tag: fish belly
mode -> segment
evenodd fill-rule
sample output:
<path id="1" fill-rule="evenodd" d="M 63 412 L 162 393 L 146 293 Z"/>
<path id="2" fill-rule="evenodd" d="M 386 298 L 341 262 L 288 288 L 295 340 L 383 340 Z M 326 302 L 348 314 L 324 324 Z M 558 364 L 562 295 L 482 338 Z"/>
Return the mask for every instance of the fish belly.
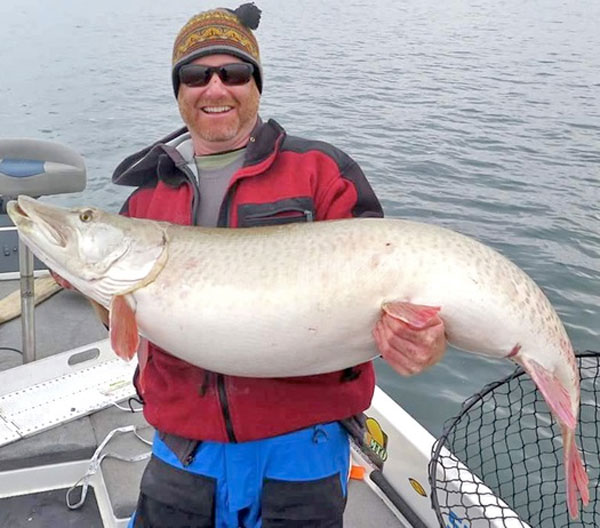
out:
<path id="1" fill-rule="evenodd" d="M 136 294 L 138 309 L 136 316 L 141 334 L 171 354 L 192 364 L 223 374 L 256 377 L 282 377 L 308 375 L 335 371 L 367 361 L 378 353 L 371 333 L 380 312 L 381 299 L 373 297 L 369 300 L 355 292 L 355 302 L 348 304 L 349 298 L 318 298 L 305 291 L 303 299 L 293 294 L 286 296 L 269 296 L 269 292 L 254 290 L 238 291 L 229 295 L 222 291 L 198 290 L 197 298 L 180 299 L 176 306 L 165 306 L 160 303 L 144 302 L 144 294 L 155 301 L 156 297 L 149 286 L 143 294 Z"/>

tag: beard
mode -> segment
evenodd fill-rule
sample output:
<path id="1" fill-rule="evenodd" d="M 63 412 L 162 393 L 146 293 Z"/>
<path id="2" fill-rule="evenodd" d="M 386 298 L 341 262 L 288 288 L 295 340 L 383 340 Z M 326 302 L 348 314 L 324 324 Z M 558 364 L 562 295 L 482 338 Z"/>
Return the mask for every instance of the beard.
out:
<path id="1" fill-rule="evenodd" d="M 242 99 L 234 102 L 225 99 L 213 100 L 202 99 L 194 101 L 189 101 L 184 98 L 178 100 L 180 113 L 189 130 L 199 137 L 208 142 L 226 142 L 236 138 L 237 134 L 250 132 L 256 121 L 259 107 L 260 97 L 259 90 L 255 89 Z M 203 112 L 202 106 L 233 106 L 235 110 L 231 115 L 225 116 L 217 122 L 212 122 L 210 116 Z"/>

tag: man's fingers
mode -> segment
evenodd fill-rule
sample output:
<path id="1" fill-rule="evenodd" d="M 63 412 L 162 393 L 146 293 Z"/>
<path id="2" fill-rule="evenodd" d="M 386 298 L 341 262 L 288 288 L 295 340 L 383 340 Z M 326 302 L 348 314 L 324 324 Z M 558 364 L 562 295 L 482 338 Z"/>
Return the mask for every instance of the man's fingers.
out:
<path id="1" fill-rule="evenodd" d="M 400 321 L 384 314 L 373 329 L 373 335 L 382 356 L 396 371 L 405 376 L 410 376 L 424 371 L 440 360 L 444 353 L 446 346 L 446 341 L 443 321 L 437 317 L 433 318 L 430 325 L 422 329 L 417 330 Z"/>
<path id="2" fill-rule="evenodd" d="M 73 289 L 73 286 L 65 279 L 53 271 L 49 270 L 50 274 L 57 283 L 58 284 L 62 287 L 66 289 Z"/>
<path id="3" fill-rule="evenodd" d="M 417 347 L 410 342 L 397 340 L 392 332 L 379 321 L 373 331 L 373 335 L 377 344 L 382 357 L 392 368 L 402 375 L 407 376 L 411 376 L 427 368 L 427 357 L 422 355 Z"/>
<path id="4" fill-rule="evenodd" d="M 389 331 L 388 337 L 394 337 L 417 344 L 421 344 L 425 346 L 431 346 L 437 340 L 437 333 L 433 329 L 438 326 L 442 332 L 443 322 L 437 315 L 428 322 L 426 326 L 420 329 L 414 329 L 407 324 L 384 313 L 380 321 Z"/>
<path id="5" fill-rule="evenodd" d="M 404 328 L 413 332 L 418 333 L 429 328 L 436 326 L 443 323 L 442 319 L 436 315 L 427 321 L 422 327 L 416 328 L 405 322 L 399 319 L 395 318 L 384 312 L 382 316 L 382 320 L 383 320 L 393 328 L 399 329 Z"/>

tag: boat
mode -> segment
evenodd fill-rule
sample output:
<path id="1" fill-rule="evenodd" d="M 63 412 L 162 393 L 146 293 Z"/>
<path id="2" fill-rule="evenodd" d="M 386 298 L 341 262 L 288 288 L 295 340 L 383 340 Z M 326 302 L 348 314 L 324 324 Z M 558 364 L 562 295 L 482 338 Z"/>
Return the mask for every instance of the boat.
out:
<path id="1" fill-rule="evenodd" d="M 9 294 L 20 298 L 22 315 L 0 325 L 0 526 L 14 528 L 77 526 L 112 528 L 125 528 L 136 504 L 141 476 L 149 457 L 153 430 L 144 418 L 131 381 L 136 362 L 125 363 L 112 352 L 105 328 L 100 324 L 87 300 L 75 292 L 53 287 L 48 272 L 19 241 L 17 233 L 6 214 L 0 214 L 0 299 L 8 299 Z M 352 444 L 352 466 L 344 524 L 349 528 L 372 527 L 435 528 L 442 526 L 468 528 L 507 526 L 502 520 L 484 519 L 490 506 L 512 510 L 490 490 L 488 503 L 481 505 L 476 494 L 462 489 L 460 501 L 441 515 L 432 505 L 432 490 L 429 476 L 431 455 L 436 439 L 378 386 L 369 409 L 363 439 Z M 46 141 L 18 139 L 0 141 L 0 195 L 4 208 L 8 200 L 24 193 L 35 197 L 81 191 L 85 186 L 85 164 L 80 156 L 66 147 Z M 460 473 L 460 480 L 487 489 L 465 466 L 454 469 L 441 468 L 437 471 Z M 34 293 L 45 282 L 52 296 L 34 308 Z M 464 518 L 468 508 L 479 508 L 483 520 L 472 522 Z M 529 527 L 513 512 L 511 526 Z"/>

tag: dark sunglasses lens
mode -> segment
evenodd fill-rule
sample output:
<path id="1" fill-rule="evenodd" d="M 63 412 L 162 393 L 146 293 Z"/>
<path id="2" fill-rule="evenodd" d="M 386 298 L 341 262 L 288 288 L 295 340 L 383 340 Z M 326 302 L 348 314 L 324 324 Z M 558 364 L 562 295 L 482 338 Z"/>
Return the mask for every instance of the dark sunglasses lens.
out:
<path id="1" fill-rule="evenodd" d="M 179 78 L 181 83 L 194 87 L 198 87 L 207 85 L 212 75 L 212 68 L 205 66 L 192 64 L 183 66 L 179 71 Z"/>
<path id="2" fill-rule="evenodd" d="M 179 76 L 180 82 L 192 87 L 199 87 L 206 86 L 209 82 L 213 74 L 217 73 L 222 82 L 226 85 L 243 85 L 250 81 L 254 70 L 253 65 L 246 63 L 232 63 L 217 67 L 213 67 L 195 64 L 191 64 L 182 66 L 179 71 Z"/>
<path id="3" fill-rule="evenodd" d="M 248 83 L 251 79 L 254 68 L 253 65 L 246 63 L 233 63 L 225 65 L 220 68 L 219 75 L 223 83 L 227 85 L 242 85 Z"/>

